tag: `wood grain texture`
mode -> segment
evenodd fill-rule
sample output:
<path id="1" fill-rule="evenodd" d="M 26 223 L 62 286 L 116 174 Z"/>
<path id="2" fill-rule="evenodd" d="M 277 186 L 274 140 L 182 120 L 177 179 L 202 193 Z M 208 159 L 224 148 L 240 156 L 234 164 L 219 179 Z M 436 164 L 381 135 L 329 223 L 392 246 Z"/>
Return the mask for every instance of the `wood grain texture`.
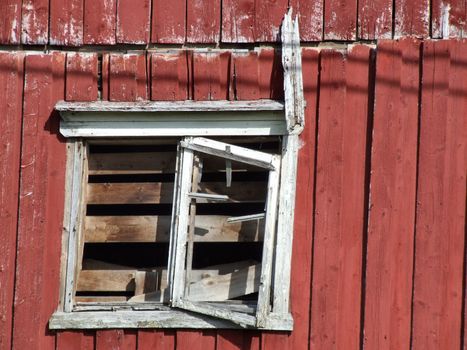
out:
<path id="1" fill-rule="evenodd" d="M 357 2 L 353 0 L 326 0 L 324 7 L 324 40 L 355 40 L 356 38 L 357 25 L 356 21 L 357 15 Z"/>
<path id="2" fill-rule="evenodd" d="M 62 332 L 58 332 L 56 336 L 56 350 L 94 350 L 94 344 L 95 336 L 94 332 L 72 331 L 64 331 Z"/>
<path id="3" fill-rule="evenodd" d="M 463 0 L 433 0 L 431 3 L 431 20 L 432 32 L 431 34 L 433 38 L 463 38 L 467 37 L 467 2 Z"/>
<path id="4" fill-rule="evenodd" d="M 50 0 L 50 34 L 49 43 L 52 45 L 79 46 L 83 45 L 84 23 L 84 0 Z"/>
<path id="5" fill-rule="evenodd" d="M 321 52 L 321 66 L 318 145 L 316 171 L 316 199 L 312 297 L 313 303 L 311 313 L 311 344 L 317 349 L 325 349 L 335 346 L 339 348 L 358 349 L 360 342 L 360 326 L 362 251 L 364 228 L 365 202 L 365 190 L 366 134 L 368 118 L 368 95 L 363 91 L 369 91 L 369 67 L 371 50 L 365 46 L 357 46 L 350 49 L 347 54 L 325 50 Z"/>
<path id="6" fill-rule="evenodd" d="M 230 91 L 230 82 L 231 72 L 230 74 L 231 57 L 229 52 L 210 52 L 206 53 L 198 52 L 193 52 L 193 100 L 225 100 L 229 99 Z"/>
<path id="7" fill-rule="evenodd" d="M 467 42 L 430 41 L 424 44 L 423 59 L 422 105 L 421 107 L 416 226 L 416 245 L 413 308 L 413 349 L 449 349 L 460 348 L 462 339 L 462 312 L 464 282 L 464 253 L 466 214 L 467 131 L 467 89 L 465 83 L 467 76 L 467 67 L 462 63 L 467 55 Z"/>
<path id="8" fill-rule="evenodd" d="M 139 330 L 138 333 L 138 350 L 152 350 L 156 349 L 167 350 L 173 350 L 175 347 L 175 332 L 170 330 L 166 331 L 160 330 Z"/>
<path id="9" fill-rule="evenodd" d="M 376 79 L 374 123 L 371 162 L 371 176 L 370 203 L 366 271 L 366 288 L 364 330 L 364 343 L 367 348 L 388 349 L 409 348 L 410 341 L 413 264 L 416 180 L 418 108 L 420 43 L 411 39 L 400 41 L 383 41 L 377 46 L 378 57 L 376 63 Z"/>
<path id="10" fill-rule="evenodd" d="M 92 101 L 97 100 L 98 90 L 97 83 L 98 65 L 97 54 L 93 53 L 67 53 L 66 62 L 66 101 Z"/>
<path id="11" fill-rule="evenodd" d="M 147 89 L 146 54 L 110 54 L 109 71 L 109 101 L 138 101 L 147 99 Z"/>
<path id="12" fill-rule="evenodd" d="M 209 330 L 207 331 L 185 330 L 180 330 L 176 332 L 176 350 L 199 350 L 216 349 L 216 331 Z"/>
<path id="13" fill-rule="evenodd" d="M 275 42 L 280 40 L 279 32 L 282 20 L 287 10 L 288 4 L 288 0 L 263 0 L 259 1 L 256 1 L 255 12 L 255 42 Z"/>
<path id="14" fill-rule="evenodd" d="M 189 63 L 188 56 L 186 51 L 181 50 L 175 53 L 154 53 L 150 55 L 151 63 L 151 100 L 162 101 L 169 101 L 184 100 L 188 99 L 188 79 Z"/>
<path id="15" fill-rule="evenodd" d="M 24 44 L 30 44 L 43 45 L 48 43 L 49 17 L 49 0 L 23 0 L 22 6 L 21 43 Z"/>
<path id="16" fill-rule="evenodd" d="M 358 38 L 366 40 L 385 39 L 392 39 L 393 19 L 393 4 L 392 0 L 362 0 L 358 2 Z"/>
<path id="17" fill-rule="evenodd" d="M 250 52 L 247 54 L 238 54 L 233 56 L 234 74 L 235 77 L 234 82 L 235 100 L 255 100 L 260 98 L 259 66 L 258 53 L 256 52 Z"/>
<path id="18" fill-rule="evenodd" d="M 186 41 L 189 43 L 202 43 L 206 44 L 211 43 L 216 43 L 220 41 L 221 0 L 194 0 L 187 2 L 186 29 Z"/>
<path id="19" fill-rule="evenodd" d="M 394 21 L 394 37 L 399 38 L 411 36 L 421 38 L 425 38 L 429 36 L 430 26 L 430 4 L 429 0 L 395 0 L 394 5 L 395 18 Z"/>
<path id="20" fill-rule="evenodd" d="M 137 338 L 137 332 L 132 330 L 114 329 L 116 330 L 100 330 L 96 331 L 96 335 L 95 350 L 136 350 Z"/>
<path id="21" fill-rule="evenodd" d="M 256 0 L 224 0 L 222 3 L 222 25 L 221 29 L 222 33 L 221 37 L 223 42 L 230 43 L 250 43 L 255 41 L 255 10 Z"/>
<path id="22" fill-rule="evenodd" d="M 312 41 L 321 41 L 323 38 L 323 22 L 324 0 L 289 0 L 290 6 L 294 11 L 294 15 L 297 14 L 299 22 L 299 29 L 301 41 L 309 42 Z"/>
<path id="23" fill-rule="evenodd" d="M 63 141 L 58 135 L 58 115 L 52 112 L 56 101 L 64 99 L 64 83 L 65 55 L 60 53 L 32 55 L 26 57 L 25 66 L 25 75 L 22 140 L 17 258 L 14 311 L 13 347 L 19 349 L 35 347 L 46 349 L 53 349 L 55 342 L 55 336 L 47 330 L 48 319 L 58 306 L 60 258 L 60 246 L 62 231 L 65 173 L 65 146 Z"/>
<path id="24" fill-rule="evenodd" d="M 150 30 L 151 2 L 150 0 L 118 0 L 117 5 L 116 30 L 116 39 L 117 43 L 138 44 L 145 44 L 149 42 Z"/>
<path id="25" fill-rule="evenodd" d="M 258 332 L 250 331 L 228 330 L 220 330 L 217 332 L 216 343 L 216 350 L 260 350 L 260 337 Z"/>
<path id="26" fill-rule="evenodd" d="M 84 7 L 84 44 L 101 44 L 112 45 L 116 43 L 116 22 L 117 0 L 85 0 Z"/>
<path id="27" fill-rule="evenodd" d="M 22 0 L 5 0 L 0 3 L 0 44 L 19 44 L 21 40 L 21 30 L 22 18 L 21 20 Z"/>
<path id="28" fill-rule="evenodd" d="M 187 2 L 183 0 L 175 0 L 168 2 L 164 0 L 152 0 L 152 19 L 151 38 L 151 42 L 165 44 L 182 44 L 185 42 L 186 28 L 186 6 Z"/>
<path id="29" fill-rule="evenodd" d="M 0 90 L 4 98 L 0 98 L 0 112 L 3 117 L 0 120 L 0 146 L 2 150 L 0 154 L 0 225 L 2 232 L 2 237 L 0 241 L 0 293 L 0 339 L 0 349 L 10 349 L 11 345 L 15 268 L 19 191 L 19 179 L 21 146 L 22 102 L 24 68 L 24 56 L 20 54 L 1 52 L 0 57 Z"/>

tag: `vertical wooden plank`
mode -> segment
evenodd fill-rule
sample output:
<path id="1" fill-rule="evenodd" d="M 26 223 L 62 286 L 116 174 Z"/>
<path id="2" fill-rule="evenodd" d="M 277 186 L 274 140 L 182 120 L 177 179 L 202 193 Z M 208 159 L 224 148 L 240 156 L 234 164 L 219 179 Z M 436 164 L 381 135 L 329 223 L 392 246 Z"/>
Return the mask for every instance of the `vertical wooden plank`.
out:
<path id="1" fill-rule="evenodd" d="M 33 44 L 42 45 L 47 44 L 48 40 L 49 10 L 49 0 L 23 0 L 22 7 L 21 44 Z"/>
<path id="2" fill-rule="evenodd" d="M 31 348 L 52 349 L 55 345 L 55 335 L 49 332 L 47 326 L 49 317 L 57 307 L 59 295 L 60 253 L 63 215 L 66 151 L 64 141 L 58 134 L 59 115 L 52 112 L 56 101 L 64 99 L 64 81 L 65 55 L 60 53 L 26 56 L 25 71 L 21 164 L 16 279 L 14 305 L 13 349 L 24 349 Z"/>
<path id="3" fill-rule="evenodd" d="M 294 16 L 298 13 L 299 29 L 301 41 L 321 41 L 323 38 L 323 16 L 324 0 L 289 0 L 290 6 L 294 11 Z"/>
<path id="4" fill-rule="evenodd" d="M 188 99 L 188 59 L 186 51 L 179 51 L 171 53 L 151 53 L 151 100 L 164 100 L 168 101 L 177 100 L 183 100 Z"/>
<path id="5" fill-rule="evenodd" d="M 53 45 L 80 46 L 83 42 L 83 29 L 84 11 L 83 4 L 84 0 L 50 0 L 50 34 L 49 43 Z"/>
<path id="6" fill-rule="evenodd" d="M 407 39 L 402 41 L 383 41 L 377 46 L 375 104 L 371 166 L 371 180 L 369 222 L 367 244 L 364 344 L 367 349 L 406 349 L 410 347 L 410 340 L 414 236 L 416 178 L 419 76 L 419 58 L 420 44 L 416 40 Z"/>
<path id="7" fill-rule="evenodd" d="M 134 331 L 118 329 L 115 330 L 100 330 L 96 332 L 96 339 L 95 350 L 136 350 L 136 345 L 137 341 L 136 332 Z"/>
<path id="8" fill-rule="evenodd" d="M 66 64 L 66 101 L 92 101 L 97 100 L 97 73 L 98 67 L 97 54 L 93 53 L 67 53 Z"/>
<path id="9" fill-rule="evenodd" d="M 90 332 L 82 331 L 65 331 L 57 333 L 57 339 L 56 350 L 94 350 L 94 334 Z"/>
<path id="10" fill-rule="evenodd" d="M 238 100 L 255 100 L 260 98 L 259 69 L 258 53 L 253 51 L 245 54 L 237 54 L 233 56 L 234 72 L 234 84 L 235 98 Z"/>
<path id="11" fill-rule="evenodd" d="M 356 21 L 357 15 L 357 0 L 326 0 L 324 7 L 324 40 L 356 40 L 356 35 L 357 25 Z"/>
<path id="12" fill-rule="evenodd" d="M 231 43 L 247 43 L 254 42 L 255 38 L 255 0 L 224 0 L 222 3 L 222 42 Z"/>
<path id="13" fill-rule="evenodd" d="M 110 45 L 116 43 L 116 15 L 117 7 L 116 9 L 117 0 L 84 0 L 84 44 L 105 44 Z"/>
<path id="14" fill-rule="evenodd" d="M 430 23 L 430 0 L 395 0 L 394 4 L 395 6 L 394 34 L 395 38 L 400 38 L 408 36 L 423 38 L 429 37 Z"/>
<path id="15" fill-rule="evenodd" d="M 0 44 L 20 44 L 21 22 L 21 16 L 22 0 L 4 0 L 0 2 Z"/>
<path id="16" fill-rule="evenodd" d="M 280 40 L 280 35 L 279 33 L 282 20 L 288 8 L 288 0 L 263 0 L 259 1 L 256 1 L 255 12 L 255 42 L 274 42 Z"/>
<path id="17" fill-rule="evenodd" d="M 467 2 L 463 0 L 433 0 L 431 3 L 431 18 L 432 32 L 431 34 L 433 38 L 463 38 L 467 37 Z"/>
<path id="18" fill-rule="evenodd" d="M 253 331 L 227 330 L 221 330 L 217 332 L 216 349 L 217 350 L 260 350 L 260 338 L 258 333 Z"/>
<path id="19" fill-rule="evenodd" d="M 147 87 L 146 64 L 146 58 L 145 54 L 111 54 L 109 64 L 109 97 L 110 101 L 135 101 L 147 99 Z"/>
<path id="20" fill-rule="evenodd" d="M 276 51 L 275 49 L 267 48 L 262 48 L 259 52 L 258 56 L 259 72 L 260 98 L 283 100 L 284 98 L 283 70 L 281 60 L 281 55 L 280 50 Z"/>
<path id="21" fill-rule="evenodd" d="M 230 52 L 194 52 L 193 57 L 193 98 L 196 100 L 224 100 L 229 98 L 230 72 Z"/>
<path id="22" fill-rule="evenodd" d="M 23 76 L 23 68 L 24 56 L 18 52 L 9 53 L 3 52 L 0 56 L 0 92 L 3 96 L 0 100 L 0 112 L 2 116 L 0 120 L 0 209 L 0 226 L 2 230 L 2 237 L 0 241 L 0 284 L 0 340 L 0 349 L 11 349 L 13 296 L 14 288 L 15 264 L 17 233 L 18 206 L 21 139 L 22 111 Z"/>
<path id="23" fill-rule="evenodd" d="M 351 349 L 358 349 L 360 345 L 360 326 L 362 251 L 365 210 L 365 171 L 367 144 L 369 69 L 371 50 L 365 46 L 350 47 L 347 54 L 337 51 L 325 50 L 321 52 L 321 68 L 316 183 L 316 197 L 312 295 L 311 322 L 311 344 L 316 349 L 342 348 Z"/>
<path id="24" fill-rule="evenodd" d="M 218 43 L 220 40 L 220 23 L 221 11 L 220 0 L 196 0 L 192 1 L 187 1 L 187 6 L 186 41 L 189 43 Z"/>
<path id="25" fill-rule="evenodd" d="M 101 67 L 102 73 L 102 94 L 101 99 L 104 100 L 108 100 L 109 98 L 109 82 L 110 62 L 110 54 L 103 54 L 102 57 L 102 69 Z"/>
<path id="26" fill-rule="evenodd" d="M 301 146 L 298 155 L 294 232 L 292 254 L 291 285 L 291 310 L 294 320 L 294 330 L 289 337 L 288 344 L 290 349 L 299 350 L 304 350 L 308 349 L 310 322 L 310 314 L 312 254 L 313 211 L 314 171 L 316 127 L 318 95 L 319 59 L 319 51 L 312 49 L 302 49 L 304 95 L 306 103 L 305 114 L 305 128 L 300 136 Z"/>
<path id="27" fill-rule="evenodd" d="M 393 21 L 393 0 L 360 0 L 358 3 L 358 38 L 366 40 L 387 39 L 391 39 L 392 35 Z"/>
<path id="28" fill-rule="evenodd" d="M 424 43 L 423 58 L 422 104 L 421 108 L 416 225 L 416 245 L 413 314 L 413 349 L 459 349 L 461 345 L 463 297 L 466 211 L 467 134 L 467 88 L 465 84 L 467 80 L 467 68 L 464 62 L 467 55 L 467 43 L 455 41 L 428 41 Z"/>
<path id="29" fill-rule="evenodd" d="M 153 0 L 152 5 L 152 19 L 151 42 L 165 44 L 182 44 L 185 42 L 186 30 L 186 0 L 173 0 L 169 2 L 162 0 Z"/>
<path id="30" fill-rule="evenodd" d="M 207 331 L 180 330 L 176 332 L 176 350 L 214 350 L 216 347 L 216 332 L 211 330 Z"/>
<path id="31" fill-rule="evenodd" d="M 155 349 L 168 350 L 173 350 L 175 347 L 175 331 L 151 330 L 138 330 L 138 350 L 151 350 Z"/>
<path id="32" fill-rule="evenodd" d="M 150 0 L 118 0 L 117 5 L 117 30 L 116 35 L 117 43 L 140 44 L 145 44 L 149 42 L 150 24 L 150 15 L 151 11 Z"/>

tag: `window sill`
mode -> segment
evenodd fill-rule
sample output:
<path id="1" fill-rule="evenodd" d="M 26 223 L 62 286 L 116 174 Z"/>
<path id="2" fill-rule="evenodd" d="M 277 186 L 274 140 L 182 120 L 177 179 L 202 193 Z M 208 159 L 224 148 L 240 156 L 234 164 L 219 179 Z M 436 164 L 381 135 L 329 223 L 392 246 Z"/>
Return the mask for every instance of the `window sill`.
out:
<path id="1" fill-rule="evenodd" d="M 64 312 L 58 311 L 54 313 L 49 321 L 49 329 L 98 329 L 121 328 L 174 328 L 197 329 L 254 329 L 250 327 L 244 327 L 226 320 L 217 319 L 211 317 L 178 310 L 162 311 L 129 311 L 98 311 Z M 263 330 L 272 330 L 291 331 L 293 328 L 293 320 L 291 314 L 276 314 L 272 313 L 268 318 L 265 327 L 261 328 Z"/>

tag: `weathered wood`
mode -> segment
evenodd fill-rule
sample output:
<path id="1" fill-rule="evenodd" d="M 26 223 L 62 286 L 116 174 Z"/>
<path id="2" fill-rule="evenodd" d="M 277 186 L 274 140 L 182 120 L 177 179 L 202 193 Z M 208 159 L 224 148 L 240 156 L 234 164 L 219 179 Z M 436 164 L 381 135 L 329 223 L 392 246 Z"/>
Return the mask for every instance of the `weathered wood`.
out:
<path id="1" fill-rule="evenodd" d="M 2 232 L 0 242 L 0 286 L 0 339 L 0 347 L 11 348 L 15 274 L 15 264 L 17 237 L 19 190 L 20 174 L 21 141 L 22 101 L 24 82 L 23 78 L 24 70 L 24 55 L 17 53 L 11 53 L 1 52 L 0 57 L 0 67 L 4 67 L 0 72 L 0 90 L 3 95 L 0 99 L 0 112 L 3 117 L 0 118 L 0 144 L 2 148 L 0 155 L 0 226 Z M 0 22 L 3 20 L 0 15 Z M 0 4 L 0 14 L 2 10 Z"/>
<path id="2" fill-rule="evenodd" d="M 136 271 L 132 270 L 80 270 L 79 277 L 77 283 L 77 291 L 135 291 L 135 280 Z"/>
<path id="3" fill-rule="evenodd" d="M 87 216 L 85 220 L 85 242 L 169 242 L 170 220 L 170 216 Z M 244 242 L 261 241 L 263 236 L 263 226 L 255 222 L 227 223 L 228 216 L 221 216 L 201 215 L 196 217 L 195 242 Z"/>
<path id="4" fill-rule="evenodd" d="M 83 44 L 104 44 L 111 45 L 116 43 L 116 0 L 108 0 L 104 1 L 85 1 L 84 6 L 84 35 Z"/>
<path id="5" fill-rule="evenodd" d="M 21 25 L 22 21 L 21 16 L 22 0 L 5 0 L 0 3 L 0 44 L 19 44 L 21 39 Z"/>
<path id="6" fill-rule="evenodd" d="M 23 0 L 21 12 L 22 17 L 21 26 L 21 43 L 23 44 L 44 45 L 48 43 L 49 21 L 49 0 Z"/>
<path id="7" fill-rule="evenodd" d="M 183 50 L 180 50 L 175 52 L 161 53 L 152 53 L 150 57 L 151 63 L 151 100 L 162 101 L 171 101 L 165 104 L 173 104 L 173 101 L 182 101 L 179 103 L 189 103 L 186 101 L 189 97 L 188 92 L 188 65 L 189 65 L 187 52 Z M 177 3 L 179 0 L 176 0 L 171 3 Z M 155 104 L 160 106 L 160 103 Z"/>
<path id="8" fill-rule="evenodd" d="M 230 52 L 226 51 L 216 52 L 201 52 L 195 51 L 193 54 L 193 69 L 192 74 L 193 78 L 192 82 L 193 86 L 193 99 L 197 101 L 212 100 L 212 101 L 219 100 L 216 104 L 222 104 L 227 101 L 220 101 L 230 99 L 230 81 L 231 77 L 230 62 L 231 58 Z M 233 102 L 227 102 L 227 104 L 231 104 Z"/>
<path id="9" fill-rule="evenodd" d="M 117 5 L 116 32 L 116 39 L 117 43 L 140 44 L 144 44 L 149 43 L 150 25 L 150 17 L 151 11 L 150 0 L 118 0 Z"/>
<path id="10" fill-rule="evenodd" d="M 199 329 L 236 329 L 249 328 L 232 322 L 225 320 L 194 313 L 189 313 L 173 310 L 175 311 L 119 311 L 75 312 L 71 313 L 55 312 L 50 319 L 49 326 L 50 329 L 101 329 L 124 328 L 176 328 Z M 286 318 L 281 317 L 271 314 L 264 330 L 293 330 L 293 322 L 290 315 Z"/>
<path id="11" fill-rule="evenodd" d="M 91 333 L 76 331 L 65 331 L 63 332 L 58 332 L 56 339 L 56 350 L 94 350 L 94 335 Z"/>
<path id="12" fill-rule="evenodd" d="M 359 39 L 369 40 L 384 39 L 392 39 L 393 19 L 393 0 L 362 0 L 358 2 L 358 35 Z"/>
<path id="13" fill-rule="evenodd" d="M 254 51 L 240 54 L 234 54 L 232 57 L 235 77 L 234 82 L 234 86 L 235 98 L 238 100 L 251 100 L 260 99 L 261 93 L 260 89 L 261 87 L 259 76 L 259 61 L 258 52 Z"/>
<path id="14" fill-rule="evenodd" d="M 197 1 L 187 1 L 186 18 L 186 41 L 189 43 L 219 43 L 220 35 L 221 0 L 206 0 L 201 2 Z"/>
<path id="15" fill-rule="evenodd" d="M 109 73 L 109 101 L 115 101 L 118 105 L 124 101 L 133 101 L 147 100 L 147 89 L 146 58 L 145 54 L 110 54 Z"/>
<path id="16" fill-rule="evenodd" d="M 299 21 L 299 25 L 300 37 L 302 41 L 319 41 L 323 40 L 323 29 L 324 27 L 323 22 L 324 16 L 323 16 L 325 1 L 323 0 L 289 0 L 289 6 L 294 10 L 294 14 L 298 15 Z"/>
<path id="17" fill-rule="evenodd" d="M 409 36 L 415 37 L 424 38 L 429 36 L 430 26 L 430 0 L 394 0 L 394 37 L 396 38 L 411 37 Z"/>
<path id="18" fill-rule="evenodd" d="M 164 0 L 152 0 L 152 19 L 151 42 L 165 44 L 182 44 L 185 42 L 186 24 L 186 1 L 182 0 L 175 0 L 168 2 Z"/>
<path id="19" fill-rule="evenodd" d="M 98 65 L 97 54 L 93 53 L 67 53 L 66 70 L 66 101 L 95 101 L 98 96 L 97 76 L 98 72 Z"/>
<path id="20" fill-rule="evenodd" d="M 50 34 L 49 43 L 53 45 L 80 46 L 83 44 L 84 19 L 84 0 L 50 0 L 50 19 L 49 17 Z"/>
<path id="21" fill-rule="evenodd" d="M 99 330 L 96 332 L 95 345 L 95 350 L 108 350 L 121 349 L 136 350 L 136 344 L 137 340 L 136 336 L 136 332 L 128 330 L 118 329 L 112 329 L 108 330 Z"/>
<path id="22" fill-rule="evenodd" d="M 256 1 L 255 6 L 255 42 L 276 42 L 280 41 L 280 27 L 284 14 L 287 10 L 288 4 L 288 0 L 265 0 L 261 1 Z"/>
<path id="23" fill-rule="evenodd" d="M 357 2 L 352 0 L 326 0 L 324 7 L 324 40 L 344 40 L 348 41 L 356 39 L 357 23 L 356 24 L 357 14 Z"/>
<path id="24" fill-rule="evenodd" d="M 466 5 L 465 1 L 459 0 L 434 0 L 430 2 L 431 10 L 431 21 L 432 31 L 431 36 L 434 38 L 463 38 L 467 37 Z"/>
<path id="25" fill-rule="evenodd" d="M 227 223 L 232 224 L 232 223 L 241 222 L 251 221 L 264 219 L 265 217 L 265 213 L 258 213 L 260 214 L 243 215 L 245 216 L 230 217 L 227 219 Z"/>
<path id="26" fill-rule="evenodd" d="M 221 29 L 222 33 L 221 38 L 222 42 L 233 43 L 250 43 L 255 41 L 255 0 L 224 0 L 222 3 L 222 18 Z"/>

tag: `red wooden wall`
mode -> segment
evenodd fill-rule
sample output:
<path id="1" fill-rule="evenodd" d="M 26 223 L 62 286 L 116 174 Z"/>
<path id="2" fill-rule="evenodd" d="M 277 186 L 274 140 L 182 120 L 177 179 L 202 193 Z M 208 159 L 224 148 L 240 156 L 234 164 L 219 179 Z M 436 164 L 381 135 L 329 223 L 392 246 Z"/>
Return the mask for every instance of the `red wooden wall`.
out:
<path id="1" fill-rule="evenodd" d="M 287 8 L 291 5 L 299 15 L 302 40 L 308 42 L 327 40 L 347 41 L 385 39 L 413 36 L 421 38 L 450 38 L 467 37 L 467 2 L 463 0 L 251 0 L 198 0 L 194 1 L 176 0 L 1 0 L 0 5 L 0 44 L 26 44 L 67 46 L 129 44 L 182 44 L 251 43 L 276 41 L 281 20 Z"/>
<path id="2" fill-rule="evenodd" d="M 464 346 L 466 274 L 465 248 L 466 220 L 467 122 L 467 42 L 458 40 L 424 41 L 406 39 L 399 41 L 380 41 L 375 49 L 362 45 L 349 46 L 347 50 L 303 48 L 304 91 L 307 103 L 306 121 L 299 161 L 293 254 L 291 304 L 295 325 L 294 332 L 151 330 L 48 331 L 47 323 L 58 302 L 61 230 L 63 213 L 65 170 L 65 140 L 58 135 L 58 117 L 52 108 L 57 100 L 88 101 L 98 99 L 98 54 L 69 52 L 29 53 L 20 51 L 0 52 L 0 349 L 97 349 L 169 349 L 173 350 L 288 349 L 459 349 Z M 281 98 L 282 86 L 279 58 L 271 47 L 245 53 L 223 51 L 197 52 L 189 50 L 102 54 L 102 98 L 111 101 L 162 100 L 195 100 Z M 81 8 L 78 1 L 67 1 L 67 6 Z M 116 7 L 130 6 L 121 0 Z M 45 5 L 38 1 L 29 1 L 36 6 Z M 62 14 L 71 17 L 72 10 Z"/>

